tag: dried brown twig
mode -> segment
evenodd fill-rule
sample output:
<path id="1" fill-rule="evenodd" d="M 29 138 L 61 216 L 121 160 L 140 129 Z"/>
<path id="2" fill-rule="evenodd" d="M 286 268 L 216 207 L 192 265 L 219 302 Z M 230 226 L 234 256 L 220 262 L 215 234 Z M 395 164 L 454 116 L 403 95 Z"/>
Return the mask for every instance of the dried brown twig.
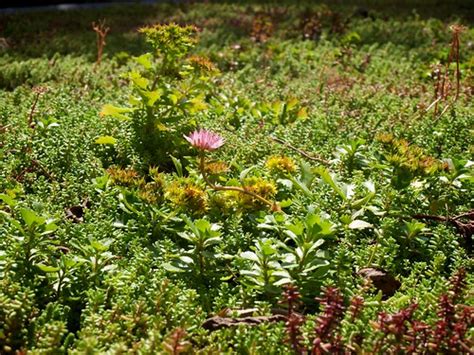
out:
<path id="1" fill-rule="evenodd" d="M 33 88 L 32 91 L 36 94 L 32 105 L 31 108 L 28 119 L 28 127 L 33 128 L 33 116 L 40 96 L 47 91 L 47 88 L 39 86 Z"/>
<path id="2" fill-rule="evenodd" d="M 474 210 L 465 213 L 463 213 L 453 217 L 447 217 L 435 215 L 419 214 L 412 215 L 411 217 L 418 220 L 429 220 L 448 223 L 455 227 L 459 234 L 461 234 L 464 238 L 466 248 L 470 253 L 472 250 L 472 237 L 474 233 Z M 461 220 L 464 219 L 468 221 L 462 222 Z"/>
<path id="3" fill-rule="evenodd" d="M 329 161 L 325 160 L 325 159 L 314 156 L 307 152 L 294 146 L 291 144 L 279 138 L 270 135 L 270 139 L 287 147 L 295 151 L 306 158 L 310 160 L 319 162 L 325 164 L 329 164 Z"/>
<path id="4" fill-rule="evenodd" d="M 94 22 L 92 22 L 92 29 L 96 32 L 97 38 L 97 58 L 96 65 L 100 65 L 104 48 L 106 43 L 105 40 L 110 28 L 105 26 L 105 20 L 100 20 L 97 24 Z"/>
<path id="5" fill-rule="evenodd" d="M 434 101 L 430 104 L 426 110 L 427 111 L 434 106 L 434 115 L 437 120 L 440 117 L 458 100 L 460 91 L 460 81 L 461 77 L 460 66 L 460 34 L 466 30 L 465 26 L 455 24 L 449 27 L 452 33 L 452 35 L 450 46 L 450 50 L 443 74 L 442 71 L 441 66 L 437 66 L 434 71 L 436 77 Z M 438 104 L 442 101 L 447 100 L 451 87 L 449 77 L 450 70 L 449 69 L 454 60 L 456 63 L 455 77 L 456 83 L 456 92 L 453 100 L 445 106 L 441 113 L 438 116 Z"/>

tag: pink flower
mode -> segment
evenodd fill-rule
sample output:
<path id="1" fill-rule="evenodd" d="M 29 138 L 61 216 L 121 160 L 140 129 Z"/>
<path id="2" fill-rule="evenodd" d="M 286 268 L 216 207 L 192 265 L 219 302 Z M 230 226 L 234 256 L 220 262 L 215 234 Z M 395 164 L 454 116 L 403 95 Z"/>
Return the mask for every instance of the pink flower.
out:
<path id="1" fill-rule="evenodd" d="M 195 131 L 188 135 L 184 137 L 192 146 L 200 150 L 205 151 L 212 151 L 221 147 L 224 143 L 224 139 L 219 135 L 215 133 L 202 129 Z"/>

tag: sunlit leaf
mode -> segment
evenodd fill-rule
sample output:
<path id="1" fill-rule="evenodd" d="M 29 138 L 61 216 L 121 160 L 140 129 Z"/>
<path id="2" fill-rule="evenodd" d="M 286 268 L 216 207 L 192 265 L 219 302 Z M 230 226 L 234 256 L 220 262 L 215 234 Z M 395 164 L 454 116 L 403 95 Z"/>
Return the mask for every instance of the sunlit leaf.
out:
<path id="1" fill-rule="evenodd" d="M 109 104 L 107 104 L 103 106 L 101 112 L 100 110 L 100 115 L 101 117 L 108 116 L 124 120 L 128 120 L 131 118 L 123 114 L 125 113 L 129 113 L 134 111 L 130 108 L 117 107 Z"/>
<path id="2" fill-rule="evenodd" d="M 115 145 L 117 141 L 114 137 L 110 136 L 100 136 L 102 137 L 98 137 L 95 141 L 96 144 Z"/>
<path id="3" fill-rule="evenodd" d="M 60 270 L 60 268 L 46 265 L 40 263 L 35 265 L 42 271 L 47 273 L 51 273 L 56 272 Z"/>
<path id="4" fill-rule="evenodd" d="M 351 222 L 348 227 L 351 229 L 365 229 L 374 227 L 369 223 L 361 220 L 355 220 Z"/>
<path id="5" fill-rule="evenodd" d="M 14 207 L 16 204 L 16 200 L 9 196 L 5 194 L 0 194 L 0 200 L 1 200 L 11 207 Z"/>
<path id="6" fill-rule="evenodd" d="M 142 65 L 145 69 L 151 69 L 152 67 L 151 59 L 152 57 L 150 53 L 147 53 L 135 58 L 134 58 L 137 63 Z"/>
<path id="7" fill-rule="evenodd" d="M 254 252 L 246 251 L 241 253 L 240 256 L 245 259 L 250 260 L 257 262 L 259 261 L 258 257 Z"/>
<path id="8" fill-rule="evenodd" d="M 337 184 L 335 179 L 326 168 L 322 167 L 318 167 L 318 168 L 314 170 L 317 172 L 325 183 L 331 186 L 336 193 L 345 201 L 347 200 L 347 197 L 342 188 Z"/>
<path id="9" fill-rule="evenodd" d="M 131 72 L 130 74 L 130 78 L 135 85 L 142 89 L 147 89 L 147 88 L 149 84 L 149 80 L 143 77 L 137 72 Z"/>
<path id="10" fill-rule="evenodd" d="M 30 227 L 34 224 L 40 225 L 44 224 L 46 220 L 42 217 L 38 216 L 35 212 L 29 209 L 23 208 L 20 211 L 20 213 L 24 222 Z"/>
<path id="11" fill-rule="evenodd" d="M 149 106 L 153 106 L 156 102 L 156 101 L 160 99 L 162 95 L 162 90 L 156 90 L 152 91 L 143 91 L 142 94 L 148 99 L 147 104 Z"/>

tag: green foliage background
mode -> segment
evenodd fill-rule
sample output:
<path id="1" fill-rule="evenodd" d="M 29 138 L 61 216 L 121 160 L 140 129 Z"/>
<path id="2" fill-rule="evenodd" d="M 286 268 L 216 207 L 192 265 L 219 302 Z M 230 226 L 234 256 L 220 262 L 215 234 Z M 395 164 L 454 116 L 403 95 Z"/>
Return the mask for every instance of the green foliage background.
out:
<path id="1" fill-rule="evenodd" d="M 438 295 L 448 290 L 448 278 L 462 266 L 468 271 L 466 290 L 473 289 L 471 240 L 466 240 L 450 224 L 412 220 L 414 214 L 453 216 L 472 210 L 474 197 L 472 188 L 474 51 L 473 13 L 461 2 L 440 6 L 409 2 L 394 8 L 367 1 L 364 8 L 342 2 L 333 5 L 315 4 L 194 3 L 126 6 L 95 10 L 9 14 L 0 15 L 0 343 L 5 354 L 26 348 L 33 353 L 155 353 L 163 351 L 176 328 L 184 328 L 193 349 L 205 352 L 288 353 L 283 322 L 209 332 L 201 327 L 205 319 L 226 309 L 258 308 L 257 314 L 269 314 L 276 305 L 284 283 L 291 282 L 300 286 L 304 303 L 300 312 L 317 315 L 321 308 L 315 300 L 324 285 L 339 286 L 346 301 L 361 293 L 367 302 L 362 319 L 375 319 L 378 312 L 395 312 L 413 302 L 419 303 L 416 317 L 434 325 Z M 227 143 L 210 158 L 226 163 L 229 171 L 216 178 L 220 184 L 274 187 L 277 192 L 269 196 L 281 202 L 284 213 L 273 213 L 243 197 L 207 191 L 191 151 L 186 151 L 160 168 L 160 158 L 146 157 L 130 123 L 98 114 L 106 103 L 126 106 L 133 89 L 126 74 L 138 67 L 134 58 L 150 50 L 137 28 L 160 22 L 191 24 L 200 28 L 192 54 L 210 59 L 221 72 L 211 78 L 211 91 L 205 98 L 207 109 L 193 117 L 197 125 L 223 134 Z M 447 63 L 451 35 L 448 25 L 457 22 L 468 27 L 461 35 L 460 63 L 462 74 L 460 99 L 440 117 L 433 116 L 434 65 Z M 363 267 L 379 267 L 393 274 L 401 283 L 401 288 L 388 299 L 355 273 Z M 104 17 L 110 29 L 101 66 L 96 66 L 95 36 L 90 23 Z M 362 321 L 345 325 L 342 334 L 350 341 L 352 332 L 365 334 L 364 349 L 370 350 L 379 333 Z M 269 168 L 268 158 L 283 155 L 296 165 L 295 171 Z M 330 163 L 310 161 L 296 152 L 272 140 L 272 135 Z M 113 144 L 96 144 L 98 137 L 114 136 Z M 306 250 L 311 259 L 299 260 L 296 249 Z M 461 303 L 474 305 L 472 294 L 466 293 Z M 338 21 L 317 14 L 338 13 Z M 304 27 L 307 18 L 318 18 L 312 26 Z M 311 340 L 311 318 L 304 333 Z M 179 144 L 184 143 L 180 133 L 172 137 Z M 47 88 L 41 95 L 32 88 Z"/>

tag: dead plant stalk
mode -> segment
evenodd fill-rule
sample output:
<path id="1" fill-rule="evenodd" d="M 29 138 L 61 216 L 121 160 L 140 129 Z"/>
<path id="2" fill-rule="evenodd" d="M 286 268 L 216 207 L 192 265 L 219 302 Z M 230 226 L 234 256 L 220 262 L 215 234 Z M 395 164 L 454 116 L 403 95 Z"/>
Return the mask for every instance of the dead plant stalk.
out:
<path id="1" fill-rule="evenodd" d="M 100 65 L 103 53 L 103 50 L 105 46 L 106 42 L 105 40 L 110 28 L 105 26 L 105 20 L 101 20 L 96 24 L 94 21 L 92 24 L 92 29 L 96 32 L 97 40 L 97 58 L 96 65 Z"/>
<path id="2" fill-rule="evenodd" d="M 429 105 L 428 110 L 434 106 L 434 115 L 436 119 L 442 116 L 447 110 L 450 107 L 458 100 L 460 91 L 460 82 L 461 78 L 460 65 L 460 34 L 465 31 L 466 27 L 456 24 L 449 27 L 452 33 L 452 38 L 450 44 L 450 50 L 446 64 L 444 69 L 444 73 L 442 73 L 439 67 L 435 69 L 437 80 L 435 86 L 435 97 L 433 103 Z M 456 92 L 453 101 L 447 104 L 438 116 L 438 105 L 440 101 L 447 100 L 451 86 L 449 78 L 450 74 L 450 66 L 455 61 L 456 63 L 455 77 L 456 83 Z"/>

